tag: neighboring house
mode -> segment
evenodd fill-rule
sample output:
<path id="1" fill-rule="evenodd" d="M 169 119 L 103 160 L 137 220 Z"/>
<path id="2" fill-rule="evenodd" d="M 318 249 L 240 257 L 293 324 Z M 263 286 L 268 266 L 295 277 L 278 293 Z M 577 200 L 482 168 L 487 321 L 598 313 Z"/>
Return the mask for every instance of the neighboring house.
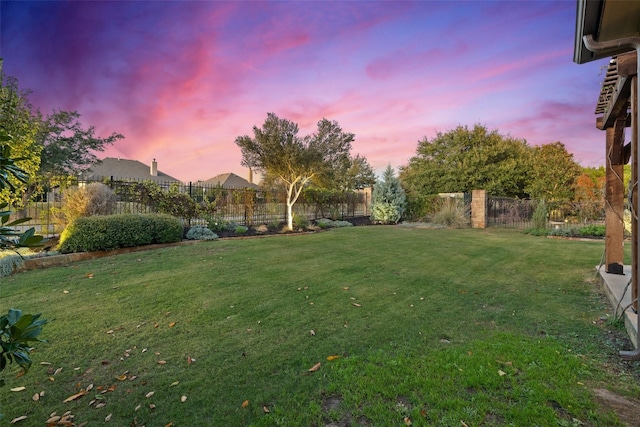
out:
<path id="1" fill-rule="evenodd" d="M 203 184 L 211 186 L 217 186 L 228 189 L 237 189 L 246 188 L 255 189 L 259 188 L 259 186 L 235 174 L 231 173 L 226 173 L 218 175 L 203 182 Z"/>
<path id="2" fill-rule="evenodd" d="M 129 180 L 142 181 L 149 180 L 154 181 L 160 184 L 176 182 L 181 183 L 179 180 L 164 173 L 158 170 L 157 163 L 154 158 L 150 166 L 136 160 L 107 157 L 101 161 L 101 163 L 93 166 L 89 171 L 82 175 L 81 179 L 85 181 L 101 180 L 103 178 L 109 178 L 113 177 L 114 180 Z"/>

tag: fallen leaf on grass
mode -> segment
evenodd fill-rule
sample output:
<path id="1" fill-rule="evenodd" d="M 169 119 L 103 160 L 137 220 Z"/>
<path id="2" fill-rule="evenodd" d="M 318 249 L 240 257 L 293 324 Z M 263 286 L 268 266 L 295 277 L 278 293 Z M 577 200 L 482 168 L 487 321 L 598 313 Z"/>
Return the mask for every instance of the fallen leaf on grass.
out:
<path id="1" fill-rule="evenodd" d="M 313 330 L 310 330 L 310 334 L 311 336 L 315 336 L 316 334 L 317 333 Z"/>
<path id="2" fill-rule="evenodd" d="M 147 398 L 149 398 L 153 396 L 155 392 L 153 391 L 149 392 L 144 396 Z"/>
<path id="3" fill-rule="evenodd" d="M 179 384 L 181 382 L 179 381 L 173 381 L 175 382 L 171 383 L 169 387 L 173 387 Z"/>
<path id="4" fill-rule="evenodd" d="M 341 288 L 346 291 L 350 289 L 349 288 L 348 286 L 346 287 Z"/>
<path id="5" fill-rule="evenodd" d="M 181 395 L 181 402 L 185 402 L 187 400 L 187 396 L 183 395 L 182 397 Z"/>
<path id="6" fill-rule="evenodd" d="M 49 362 L 42 361 L 44 362 L 40 362 L 40 365 L 51 365 L 51 363 Z"/>
<path id="7" fill-rule="evenodd" d="M 22 386 L 18 387 L 12 388 L 10 390 L 13 392 L 20 392 L 26 390 L 26 387 Z"/>
<path id="8" fill-rule="evenodd" d="M 14 424 L 15 424 L 20 421 L 24 420 L 28 418 L 28 417 L 24 415 L 16 418 L 15 418 L 9 423 Z"/>
<path id="9" fill-rule="evenodd" d="M 412 422 L 410 418 L 408 417 L 404 417 L 404 424 L 408 426 L 411 426 L 412 424 Z"/>
<path id="10" fill-rule="evenodd" d="M 501 370 L 498 370 L 498 375 L 501 376 L 505 376 L 506 374 L 507 373 Z"/>
<path id="11" fill-rule="evenodd" d="M 107 422 L 109 422 L 111 420 L 112 416 L 111 412 L 110 414 L 106 416 L 104 421 Z"/>
<path id="12" fill-rule="evenodd" d="M 32 398 L 33 401 L 39 401 L 40 397 L 40 395 L 41 394 L 37 393 L 33 395 Z"/>
<path id="13" fill-rule="evenodd" d="M 46 424 L 52 424 L 58 422 L 61 418 L 60 416 L 54 415 L 52 414 L 50 418 L 46 421 Z"/>
<path id="14" fill-rule="evenodd" d="M 87 394 L 88 393 L 84 390 L 81 390 L 81 391 L 75 394 L 70 396 L 63 401 L 63 403 L 67 403 L 77 399 Z"/>
<path id="15" fill-rule="evenodd" d="M 267 406 L 263 406 L 262 409 L 265 414 L 270 413 L 270 411 L 268 407 Z"/>
<path id="16" fill-rule="evenodd" d="M 242 408 L 247 408 L 249 404 L 249 402 L 250 401 L 246 400 L 242 403 L 241 407 L 242 405 Z"/>
<path id="17" fill-rule="evenodd" d="M 119 376 L 115 376 L 115 380 L 116 379 L 119 381 L 125 381 L 127 377 L 126 374 L 123 374 Z"/>
<path id="18" fill-rule="evenodd" d="M 152 409 L 156 409 L 156 405 L 154 404 L 149 404 L 149 408 Z"/>
<path id="19" fill-rule="evenodd" d="M 313 366 L 307 370 L 309 371 L 307 372 L 314 372 L 318 370 L 321 366 L 321 363 L 319 362 Z"/>
<path id="20" fill-rule="evenodd" d="M 174 321 L 168 324 L 170 325 L 168 325 L 170 328 L 175 326 L 176 324 L 176 322 Z"/>
<path id="21" fill-rule="evenodd" d="M 338 355 L 332 355 L 325 358 L 329 361 L 332 361 L 337 359 L 341 357 Z"/>
<path id="22" fill-rule="evenodd" d="M 358 303 L 352 303 L 353 306 L 357 307 L 361 307 L 362 305 Z"/>
<path id="23" fill-rule="evenodd" d="M 157 364 L 164 365 L 166 364 L 166 361 L 164 360 L 159 360 L 157 363 Z"/>

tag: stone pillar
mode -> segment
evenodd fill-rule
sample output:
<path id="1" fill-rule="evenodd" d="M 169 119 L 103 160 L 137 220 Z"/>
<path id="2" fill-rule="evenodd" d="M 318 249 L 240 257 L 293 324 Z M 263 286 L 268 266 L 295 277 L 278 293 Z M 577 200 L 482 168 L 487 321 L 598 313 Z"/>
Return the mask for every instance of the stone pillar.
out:
<path id="1" fill-rule="evenodd" d="M 613 127 L 606 129 L 606 183 L 605 206 L 606 223 L 605 242 L 605 268 L 607 273 L 616 274 L 623 274 L 623 267 L 624 253 L 623 248 L 624 226 L 624 198 L 623 171 L 624 157 L 623 153 L 624 139 L 624 132 L 626 117 L 616 119 Z"/>
<path id="2" fill-rule="evenodd" d="M 487 197 L 486 190 L 472 190 L 471 213 L 471 222 L 472 228 L 487 228 Z"/>

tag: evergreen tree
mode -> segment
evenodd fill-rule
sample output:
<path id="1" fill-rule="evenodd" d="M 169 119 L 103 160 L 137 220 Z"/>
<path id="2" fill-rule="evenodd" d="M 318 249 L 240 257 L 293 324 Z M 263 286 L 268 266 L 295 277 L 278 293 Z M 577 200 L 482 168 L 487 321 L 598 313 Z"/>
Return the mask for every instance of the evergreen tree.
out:
<path id="1" fill-rule="evenodd" d="M 404 213 L 406 205 L 406 197 L 405 192 L 400 183 L 399 179 L 395 176 L 394 171 L 389 164 L 385 170 L 381 181 L 378 181 L 374 187 L 372 199 L 372 211 L 371 220 L 382 223 L 397 223 L 402 217 Z"/>

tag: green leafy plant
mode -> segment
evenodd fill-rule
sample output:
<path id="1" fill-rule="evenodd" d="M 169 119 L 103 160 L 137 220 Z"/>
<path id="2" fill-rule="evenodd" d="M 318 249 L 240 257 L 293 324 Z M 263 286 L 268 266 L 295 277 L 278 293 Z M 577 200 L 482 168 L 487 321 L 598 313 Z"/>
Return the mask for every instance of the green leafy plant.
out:
<path id="1" fill-rule="evenodd" d="M 235 233 L 238 234 L 246 234 L 248 230 L 248 227 L 241 225 L 237 225 L 234 230 Z"/>
<path id="2" fill-rule="evenodd" d="M 547 218 L 548 220 L 548 214 L 547 205 L 544 199 L 538 202 L 532 216 L 532 222 L 533 228 L 538 229 L 547 229 L 548 225 Z"/>
<path id="3" fill-rule="evenodd" d="M 306 217 L 298 214 L 294 214 L 293 217 L 293 224 L 295 229 L 303 229 L 307 227 L 309 223 Z"/>
<path id="4" fill-rule="evenodd" d="M 59 252 L 66 253 L 105 250 L 153 244 L 179 242 L 182 238 L 183 226 L 179 219 L 165 214 L 121 214 L 117 215 L 84 217 L 77 219 L 66 228 L 60 237 Z"/>
<path id="5" fill-rule="evenodd" d="M 186 235 L 186 239 L 191 240 L 216 240 L 219 236 L 208 228 L 203 226 L 192 226 L 188 231 Z"/>
<path id="6" fill-rule="evenodd" d="M 603 225 L 588 225 L 580 228 L 579 231 L 580 235 L 587 236 L 603 237 L 605 234 L 605 226 Z"/>
<path id="7" fill-rule="evenodd" d="M 35 342 L 47 342 L 45 340 L 38 338 L 42 330 L 43 325 L 49 322 L 45 319 L 40 319 L 41 314 L 23 314 L 21 310 L 11 308 L 6 315 L 0 316 L 0 371 L 2 371 L 10 364 L 14 362 L 23 369 L 23 372 L 27 372 L 32 364 L 29 354 L 31 350 L 28 343 Z M 0 386 L 4 385 L 5 381 L 0 378 Z"/>

